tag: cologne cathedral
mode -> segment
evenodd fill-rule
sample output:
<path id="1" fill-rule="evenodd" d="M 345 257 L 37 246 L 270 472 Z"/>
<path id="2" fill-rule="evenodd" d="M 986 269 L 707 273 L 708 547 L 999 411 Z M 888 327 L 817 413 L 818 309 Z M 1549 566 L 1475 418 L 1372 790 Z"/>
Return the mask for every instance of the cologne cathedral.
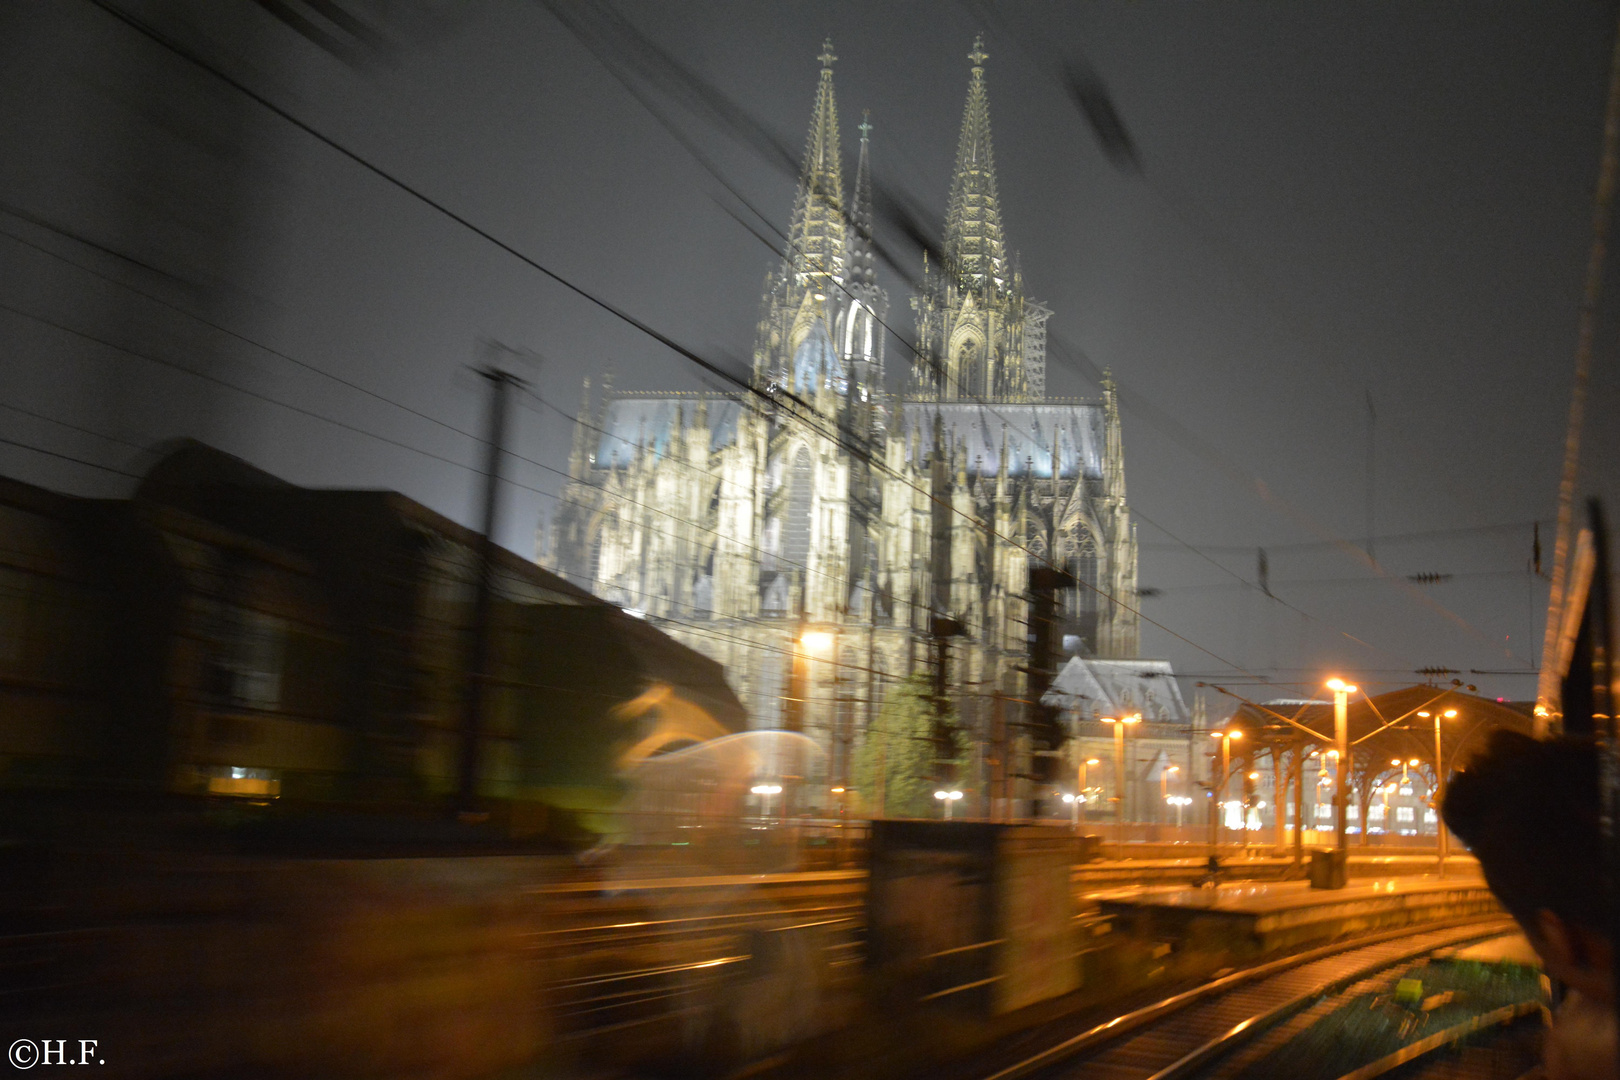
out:
<path id="1" fill-rule="evenodd" d="M 956 717 L 977 746 L 992 745 L 991 725 L 1023 727 L 1018 711 L 1045 687 L 1030 685 L 1036 624 L 1032 572 L 1047 566 L 1073 576 L 1048 599 L 1053 657 L 1134 658 L 1138 651 L 1136 538 L 1127 508 L 1118 404 L 1111 382 L 1097 401 L 1046 397 L 1046 307 L 1029 297 L 1007 241 L 997 190 L 983 49 L 975 42 L 941 248 L 912 299 L 914 347 L 893 333 L 894 312 L 874 268 L 870 123 L 862 123 L 853 185 L 846 186 L 830 45 L 824 50 L 785 256 L 767 275 L 753 359 L 754 394 L 647 392 L 586 384 L 570 456 L 570 478 L 542 549 L 542 560 L 581 586 L 642 615 L 724 665 L 756 728 L 800 730 L 825 747 L 828 783 L 847 781 L 851 751 L 895 682 L 947 661 Z"/>

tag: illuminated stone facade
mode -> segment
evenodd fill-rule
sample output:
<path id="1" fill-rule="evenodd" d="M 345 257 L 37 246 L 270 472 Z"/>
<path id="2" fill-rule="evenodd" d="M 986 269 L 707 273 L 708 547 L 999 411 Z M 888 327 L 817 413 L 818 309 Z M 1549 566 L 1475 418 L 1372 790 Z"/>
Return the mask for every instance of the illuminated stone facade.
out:
<path id="1" fill-rule="evenodd" d="M 541 549 L 542 560 L 577 584 L 639 613 L 723 664 L 758 728 L 799 728 L 828 748 L 826 779 L 837 785 L 889 682 L 928 667 L 930 617 L 952 616 L 965 630 L 950 646 L 950 681 L 976 753 L 974 767 L 986 769 L 997 694 L 1015 700 L 1026 692 L 1029 566 L 1048 562 L 1071 569 L 1083 586 L 1059 594 L 1061 634 L 1069 652 L 1110 659 L 1137 655 L 1136 542 L 1126 503 L 1118 403 L 1108 382 L 1099 401 L 1045 398 L 1045 307 L 1027 297 L 1004 236 L 991 145 L 983 50 L 975 46 L 942 250 L 913 300 L 918 348 L 903 364 L 903 393 L 885 383 L 890 302 L 876 280 L 872 245 L 871 124 L 862 122 L 855 182 L 846 204 L 830 45 L 825 49 L 785 258 L 767 277 L 753 363 L 753 384 L 762 394 L 628 392 L 587 383 L 571 454 L 569 483 Z M 1016 705 L 1001 707 L 1009 733 L 1020 731 Z"/>

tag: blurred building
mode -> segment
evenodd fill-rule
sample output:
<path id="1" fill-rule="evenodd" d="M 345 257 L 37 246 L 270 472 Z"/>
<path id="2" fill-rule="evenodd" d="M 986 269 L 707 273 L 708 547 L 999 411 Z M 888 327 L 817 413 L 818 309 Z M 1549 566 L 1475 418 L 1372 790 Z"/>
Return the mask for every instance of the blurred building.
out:
<path id="1" fill-rule="evenodd" d="M 1199 791 L 1197 784 L 1207 776 L 1199 758 L 1208 750 L 1197 741 L 1204 729 L 1203 717 L 1189 712 L 1169 661 L 1153 659 L 1103 659 L 1072 656 L 1055 678 L 1043 701 L 1062 710 L 1072 738 L 1068 748 L 1068 771 L 1055 784 L 1061 791 L 1086 795 L 1085 817 L 1108 819 L 1114 815 L 1111 800 L 1122 793 L 1126 820 L 1136 822 L 1172 822 L 1179 816 L 1169 797 L 1184 797 Z M 1119 745 L 1111 721 L 1125 717 L 1140 718 L 1126 727 Z M 1115 777 L 1116 749 L 1123 750 L 1122 777 Z M 1202 796 L 1196 803 L 1200 815 L 1204 810 Z"/>
<path id="2" fill-rule="evenodd" d="M 456 791 L 478 551 L 476 534 L 392 491 L 302 489 L 201 444 L 185 440 L 169 448 L 129 500 L 79 500 L 3 479 L 0 489 L 0 787 L 274 799 L 286 804 L 407 811 L 437 808 Z M 491 663 L 480 724 L 478 790 L 484 798 L 543 829 L 548 807 L 586 814 L 618 805 L 624 770 L 651 755 L 740 730 L 747 720 L 718 663 L 516 555 L 494 550 Z"/>
<path id="3" fill-rule="evenodd" d="M 891 394 L 885 379 L 891 305 L 874 272 L 870 123 L 862 122 L 854 184 L 845 188 L 830 44 L 824 51 L 785 259 L 766 276 L 752 378 L 774 406 L 744 395 L 625 392 L 604 384 L 593 401 L 589 384 L 576 426 L 568 485 L 540 556 L 545 563 L 594 594 L 664 621 L 672 633 L 725 665 L 758 727 L 802 730 L 828 747 L 828 780 L 847 781 L 850 747 L 875 715 L 886 684 L 928 664 L 931 618 L 954 618 L 963 630 L 949 645 L 950 678 L 959 717 L 984 746 L 996 695 L 1016 699 L 1024 692 L 1030 649 L 1029 569 L 1048 564 L 1073 572 L 1079 586 L 1060 590 L 1055 621 L 1076 655 L 1133 658 L 1138 648 L 1138 615 L 1116 599 L 1135 596 L 1138 549 L 1126 502 L 1118 401 L 1109 382 L 1100 401 L 1056 400 L 1045 396 L 1045 325 L 1051 311 L 1028 297 L 1003 227 L 992 148 L 983 50 L 976 42 L 940 257 L 926 266 L 913 306 L 919 350 L 903 361 L 904 394 Z"/>

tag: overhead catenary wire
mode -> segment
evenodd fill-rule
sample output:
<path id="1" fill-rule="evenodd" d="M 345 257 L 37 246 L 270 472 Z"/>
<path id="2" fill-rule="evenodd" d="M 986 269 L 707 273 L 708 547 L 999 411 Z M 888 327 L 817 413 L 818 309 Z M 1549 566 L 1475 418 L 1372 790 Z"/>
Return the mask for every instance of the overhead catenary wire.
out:
<path id="1" fill-rule="evenodd" d="M 611 303 L 594 294 L 415 188 L 221 70 L 194 51 L 108 0 L 88 0 L 92 4 L 178 56 L 235 89 L 279 117 L 405 193 L 620 320 L 641 331 L 705 371 L 738 387 L 740 391 L 792 416 L 803 410 L 796 418 L 813 427 L 812 421 L 827 419 L 791 394 L 773 395 L 714 364 Z M 1240 672 L 1247 669 L 1146 615 L 1122 599 L 1087 581 L 1082 585 L 1172 637 Z M 908 485 L 953 513 L 961 514 L 953 505 L 890 470 L 862 447 L 850 445 L 839 432 L 822 430 L 819 434 Z M 1036 561 L 1049 564 L 1049 560 L 1012 538 L 1000 534 L 990 533 Z"/>
<path id="2" fill-rule="evenodd" d="M 549 2 L 544 5 L 559 19 L 624 87 L 697 162 L 785 242 L 789 239 L 768 217 L 738 192 L 736 186 L 725 176 L 708 156 L 702 152 L 688 136 L 675 125 L 665 113 L 651 102 L 646 94 L 642 93 L 598 44 L 590 39 L 577 16 L 559 9 L 558 5 Z M 1437 602 L 1433 597 L 1412 590 L 1410 584 L 1381 571 L 1379 565 L 1368 555 L 1366 560 L 1377 576 L 1405 589 L 1407 596 L 1435 610 L 1483 641 L 1496 644 L 1468 621 Z M 996 404 L 976 394 L 963 394 L 964 389 L 959 380 L 957 391 L 966 398 L 977 402 L 1026 439 L 1031 439 L 1028 434 L 1020 430 L 995 408 Z M 874 313 L 874 318 L 916 358 L 927 359 L 921 351 Z M 1073 357 L 1064 353 L 1062 339 L 1054 335 L 1050 340 L 1060 345 L 1055 351 L 1059 359 L 1074 371 L 1080 369 Z M 625 28 L 626 21 L 623 17 L 610 14 L 602 17 L 615 19 L 620 35 L 630 34 L 637 43 L 642 40 L 633 27 Z M 1257 491 L 1265 502 L 1277 499 L 1258 478 L 1252 478 Z M 839 204 L 836 208 L 848 228 L 858 228 L 838 199 Z M 745 227 L 779 256 L 785 254 L 744 222 Z M 1342 538 L 1334 537 L 1324 545 L 1343 550 L 1351 550 Z M 854 299 L 854 293 L 841 281 L 833 279 L 835 284 Z M 1225 460 L 1217 453 L 1212 456 L 1206 446 L 1205 458 L 1220 462 Z M 905 271 L 891 258 L 885 258 L 905 277 Z M 692 76 L 682 70 L 677 71 L 680 77 L 690 80 Z M 1098 373 L 1094 370 L 1088 373 L 1094 382 L 1099 378 Z M 1368 644 L 1353 635 L 1344 635 L 1364 645 Z M 667 65 L 674 62 L 660 55 Z M 821 267 L 822 273 L 827 273 L 829 268 Z M 1506 649 L 1507 655 L 1512 656 L 1512 649 Z M 1177 423 L 1175 429 L 1185 432 Z M 1312 619 L 1308 614 L 1300 611 L 1302 615 Z M 1305 519 L 1313 528 L 1315 523 Z M 1295 611 L 1299 609 L 1285 603 Z M 1094 369 L 1096 365 L 1086 361 Z M 1324 530 L 1316 529 L 1320 534 Z"/>

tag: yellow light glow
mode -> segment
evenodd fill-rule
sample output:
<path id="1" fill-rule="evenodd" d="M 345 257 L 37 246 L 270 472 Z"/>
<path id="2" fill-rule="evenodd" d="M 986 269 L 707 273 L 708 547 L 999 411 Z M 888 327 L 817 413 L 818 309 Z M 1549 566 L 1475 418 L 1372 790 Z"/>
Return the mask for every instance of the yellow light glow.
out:
<path id="1" fill-rule="evenodd" d="M 1165 770 L 1165 772 L 1170 773 L 1179 773 L 1179 766 L 1168 766 Z"/>
<path id="2" fill-rule="evenodd" d="M 1398 759 L 1392 759 L 1391 764 L 1394 766 L 1399 766 L 1402 764 L 1401 760 L 1397 758 Z"/>
<path id="3" fill-rule="evenodd" d="M 1140 714 L 1133 714 L 1133 715 L 1122 717 L 1120 722 L 1127 724 L 1139 723 L 1143 720 Z"/>
<path id="4" fill-rule="evenodd" d="M 834 639 L 830 633 L 822 631 L 808 631 L 801 636 L 801 644 L 806 651 L 813 653 L 822 653 L 830 651 Z"/>
<path id="5" fill-rule="evenodd" d="M 1419 710 L 1416 715 L 1423 718 L 1430 718 L 1431 714 L 1425 710 Z"/>
<path id="6" fill-rule="evenodd" d="M 1259 772 L 1252 772 L 1247 776 L 1251 780 L 1259 780 L 1260 776 Z"/>
<path id="7" fill-rule="evenodd" d="M 1458 714 L 1457 709 L 1447 709 L 1443 715 L 1447 718 L 1455 718 Z"/>
<path id="8" fill-rule="evenodd" d="M 840 786 L 830 788 L 831 793 L 837 794 L 841 794 L 845 793 L 846 789 Z"/>
<path id="9" fill-rule="evenodd" d="M 1336 677 L 1327 681 L 1325 685 L 1331 690 L 1338 692 L 1343 692 L 1348 690 L 1347 684 L 1341 679 Z"/>
<path id="10" fill-rule="evenodd" d="M 1243 736 L 1243 732 L 1240 730 L 1235 730 L 1231 732 L 1229 737 L 1234 740 L 1240 740 Z"/>
<path id="11" fill-rule="evenodd" d="M 1420 764 L 1419 759 L 1413 758 L 1407 764 L 1414 767 Z"/>
<path id="12" fill-rule="evenodd" d="M 1100 760 L 1096 758 L 1090 758 L 1085 761 L 1088 766 L 1095 766 L 1100 764 Z"/>
<path id="13" fill-rule="evenodd" d="M 1098 717 L 1100 722 L 1108 724 L 1113 724 L 1119 722 L 1116 718 L 1110 717 Z"/>

